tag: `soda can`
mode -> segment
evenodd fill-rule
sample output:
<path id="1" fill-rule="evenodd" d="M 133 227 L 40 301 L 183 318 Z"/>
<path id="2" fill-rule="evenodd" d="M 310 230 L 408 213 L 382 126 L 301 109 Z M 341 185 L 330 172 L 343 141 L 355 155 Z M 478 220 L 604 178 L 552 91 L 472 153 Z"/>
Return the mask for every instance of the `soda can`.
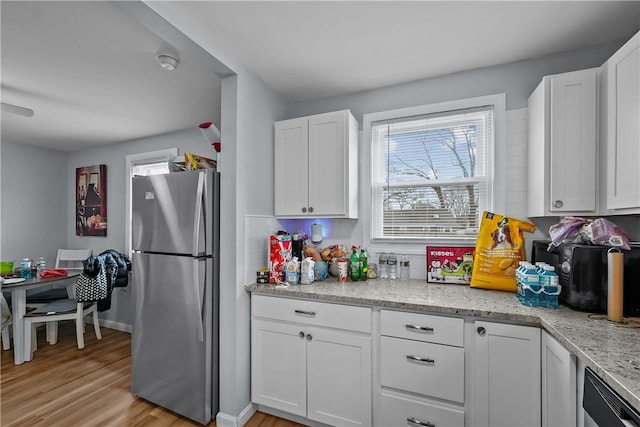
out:
<path id="1" fill-rule="evenodd" d="M 348 279 L 348 260 L 340 258 L 337 263 L 338 265 L 338 277 L 340 282 L 346 282 Z"/>

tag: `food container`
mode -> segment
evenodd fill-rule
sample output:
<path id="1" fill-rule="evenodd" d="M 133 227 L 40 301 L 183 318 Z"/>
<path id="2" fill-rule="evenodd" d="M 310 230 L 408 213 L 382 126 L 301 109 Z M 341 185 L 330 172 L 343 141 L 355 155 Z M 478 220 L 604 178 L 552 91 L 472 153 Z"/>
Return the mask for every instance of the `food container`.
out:
<path id="1" fill-rule="evenodd" d="M 14 270 L 14 262 L 12 261 L 4 261 L 0 262 L 0 274 L 9 275 L 13 274 Z"/>
<path id="2" fill-rule="evenodd" d="M 338 275 L 339 281 L 344 282 L 346 282 L 348 278 L 348 260 L 343 258 L 341 258 L 337 261 L 338 267 Z"/>

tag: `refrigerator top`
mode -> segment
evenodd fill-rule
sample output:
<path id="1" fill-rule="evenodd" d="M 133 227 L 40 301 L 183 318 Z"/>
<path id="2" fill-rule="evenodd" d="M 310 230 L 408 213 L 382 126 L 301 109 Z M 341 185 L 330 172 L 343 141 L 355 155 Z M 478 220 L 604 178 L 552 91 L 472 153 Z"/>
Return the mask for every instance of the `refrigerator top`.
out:
<path id="1" fill-rule="evenodd" d="M 132 181 L 132 247 L 134 251 L 201 256 L 213 255 L 215 234 L 218 211 L 217 173 L 213 170 L 203 170 L 134 177 Z"/>

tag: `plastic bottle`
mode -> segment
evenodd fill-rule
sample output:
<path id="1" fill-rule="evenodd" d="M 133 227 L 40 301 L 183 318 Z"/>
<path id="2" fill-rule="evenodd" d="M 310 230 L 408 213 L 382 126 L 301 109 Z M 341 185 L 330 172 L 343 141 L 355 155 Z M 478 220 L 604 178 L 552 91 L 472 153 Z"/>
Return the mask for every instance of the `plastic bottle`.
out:
<path id="1" fill-rule="evenodd" d="M 523 273 L 523 284 L 525 288 L 525 292 L 523 304 L 530 306 L 535 307 L 540 305 L 539 297 L 541 288 L 540 281 L 540 277 L 533 264 L 528 263 L 525 265 L 525 269 Z"/>
<path id="2" fill-rule="evenodd" d="M 368 279 L 368 258 L 366 252 L 364 248 L 361 248 L 359 259 L 360 261 L 360 280 L 363 281 L 367 281 Z"/>
<path id="3" fill-rule="evenodd" d="M 359 281 L 361 273 L 360 258 L 357 252 L 357 247 L 353 246 L 352 249 L 352 253 L 350 259 L 350 275 L 351 281 Z"/>
<path id="4" fill-rule="evenodd" d="M 37 270 L 38 274 L 39 274 L 46 269 L 46 262 L 44 258 L 45 257 L 39 257 L 37 264 Z"/>
<path id="5" fill-rule="evenodd" d="M 399 270 L 400 268 L 400 275 L 399 273 L 400 280 L 404 281 L 408 281 L 410 277 L 410 263 L 409 259 L 407 255 L 402 255 L 400 259 Z"/>
<path id="6" fill-rule="evenodd" d="M 558 308 L 559 281 L 559 277 L 555 272 L 555 267 L 546 264 L 543 268 L 543 272 L 540 276 L 540 284 L 542 288 L 541 297 L 541 305 L 548 308 Z"/>
<path id="7" fill-rule="evenodd" d="M 28 258 L 23 258 L 20 265 L 21 269 L 21 277 L 25 279 L 30 279 L 31 277 L 31 260 Z"/>
<path id="8" fill-rule="evenodd" d="M 379 256 L 378 265 L 378 276 L 382 279 L 388 279 L 389 277 L 388 268 L 388 256 L 386 253 L 382 252 Z"/>
<path id="9" fill-rule="evenodd" d="M 391 253 L 388 258 L 387 265 L 389 279 L 393 280 L 398 278 L 397 263 L 397 258 L 395 254 Z"/>

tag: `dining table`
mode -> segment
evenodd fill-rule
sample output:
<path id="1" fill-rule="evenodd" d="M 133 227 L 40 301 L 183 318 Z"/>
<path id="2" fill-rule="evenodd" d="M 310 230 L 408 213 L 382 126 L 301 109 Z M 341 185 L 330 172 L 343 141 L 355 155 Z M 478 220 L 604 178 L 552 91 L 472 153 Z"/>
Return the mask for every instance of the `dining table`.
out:
<path id="1" fill-rule="evenodd" d="M 25 362 L 24 346 L 24 318 L 26 313 L 27 297 L 27 291 L 44 287 L 51 285 L 58 285 L 68 281 L 71 285 L 77 278 L 81 272 L 69 271 L 66 276 L 60 276 L 43 278 L 36 276 L 15 283 L 10 279 L 2 284 L 2 292 L 11 292 L 11 307 L 13 322 L 14 362 L 17 366 Z"/>

